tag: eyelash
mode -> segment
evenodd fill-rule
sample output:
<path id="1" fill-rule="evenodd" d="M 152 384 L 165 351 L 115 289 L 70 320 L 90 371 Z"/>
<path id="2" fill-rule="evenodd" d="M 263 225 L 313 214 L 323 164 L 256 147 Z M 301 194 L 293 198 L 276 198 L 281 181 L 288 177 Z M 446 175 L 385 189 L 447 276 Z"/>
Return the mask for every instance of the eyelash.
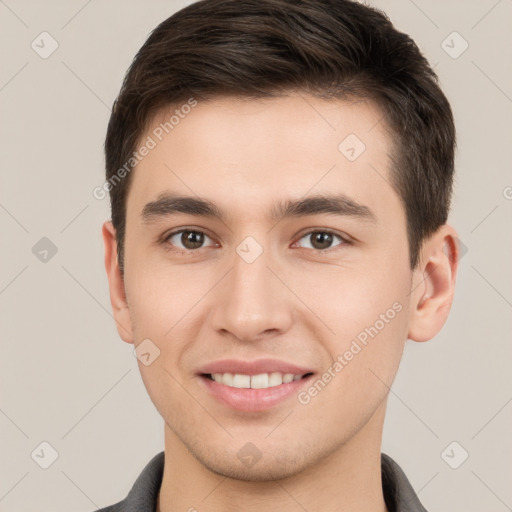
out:
<path id="1" fill-rule="evenodd" d="M 165 235 L 161 241 L 162 244 L 166 250 L 178 253 L 179 254 L 192 254 L 206 247 L 201 247 L 197 249 L 181 249 L 176 247 L 169 243 L 169 239 L 173 236 L 185 232 L 191 232 L 201 234 L 203 234 L 209 238 L 212 238 L 205 232 L 199 229 L 187 228 L 185 227 L 171 232 Z M 324 234 L 326 233 L 338 237 L 343 242 L 336 246 L 326 249 L 312 249 L 315 253 L 322 254 L 332 252 L 337 247 L 352 244 L 351 240 L 347 236 L 343 236 L 336 232 L 328 228 L 322 228 L 320 229 L 313 229 L 301 235 L 294 244 L 301 240 L 303 238 L 314 233 L 320 233 Z M 300 248 L 303 249 L 310 249 L 308 248 Z"/>

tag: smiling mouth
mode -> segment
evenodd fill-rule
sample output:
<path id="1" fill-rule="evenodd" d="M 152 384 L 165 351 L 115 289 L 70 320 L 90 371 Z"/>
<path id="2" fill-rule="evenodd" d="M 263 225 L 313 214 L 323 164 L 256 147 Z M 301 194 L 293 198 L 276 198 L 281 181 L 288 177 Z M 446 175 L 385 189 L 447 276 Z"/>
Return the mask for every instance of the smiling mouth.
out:
<path id="1" fill-rule="evenodd" d="M 224 373 L 201 374 L 202 377 L 209 379 L 219 384 L 234 388 L 243 389 L 264 389 L 276 387 L 306 378 L 314 374 L 310 372 L 303 374 L 299 374 L 276 372 L 270 373 L 263 373 L 255 375 Z"/>

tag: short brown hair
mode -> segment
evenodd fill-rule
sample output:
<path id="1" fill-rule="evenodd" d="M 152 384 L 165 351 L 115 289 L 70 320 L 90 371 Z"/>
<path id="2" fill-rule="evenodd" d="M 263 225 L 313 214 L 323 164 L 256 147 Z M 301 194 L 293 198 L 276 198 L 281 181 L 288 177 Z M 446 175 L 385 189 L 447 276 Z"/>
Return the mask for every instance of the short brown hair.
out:
<path id="1" fill-rule="evenodd" d="M 422 241 L 446 222 L 449 210 L 454 170 L 455 132 L 452 112 L 448 101 L 438 85 L 438 78 L 412 39 L 407 35 L 396 30 L 386 15 L 377 9 L 349 0 L 202 0 L 186 7 L 162 22 L 150 35 L 132 62 L 113 107 L 105 142 L 107 182 L 130 160 L 153 114 L 161 108 L 185 102 L 191 97 L 204 100 L 227 95 L 252 98 L 273 97 L 294 91 L 303 91 L 325 99 L 371 99 L 381 108 L 386 125 L 394 135 L 391 181 L 405 208 L 411 268 L 416 266 Z M 126 203 L 131 174 L 130 173 L 109 189 L 121 271 L 124 267 L 124 237 L 126 225 Z"/>

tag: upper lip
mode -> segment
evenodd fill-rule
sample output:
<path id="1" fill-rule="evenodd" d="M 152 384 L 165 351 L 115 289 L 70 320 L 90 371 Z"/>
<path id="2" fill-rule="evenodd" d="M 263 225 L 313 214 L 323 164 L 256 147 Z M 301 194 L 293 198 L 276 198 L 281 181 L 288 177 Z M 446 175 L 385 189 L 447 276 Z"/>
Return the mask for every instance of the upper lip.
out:
<path id="1" fill-rule="evenodd" d="M 296 375 L 303 375 L 309 373 L 313 373 L 311 369 L 303 367 L 287 362 L 275 359 L 265 358 L 266 359 L 246 360 L 242 360 L 228 359 L 216 361 L 208 364 L 199 369 L 198 374 L 229 373 L 236 374 L 255 375 L 266 373 L 279 372 L 284 374 L 289 373 Z"/>

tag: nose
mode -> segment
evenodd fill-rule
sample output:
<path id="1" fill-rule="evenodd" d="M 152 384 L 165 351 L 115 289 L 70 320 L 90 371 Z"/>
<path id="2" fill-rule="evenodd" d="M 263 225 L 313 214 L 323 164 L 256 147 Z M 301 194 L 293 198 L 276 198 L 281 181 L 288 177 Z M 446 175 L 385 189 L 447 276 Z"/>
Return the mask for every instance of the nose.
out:
<path id="1" fill-rule="evenodd" d="M 280 268 L 279 264 L 269 251 L 264 250 L 254 261 L 244 257 L 243 253 L 235 253 L 231 270 L 216 288 L 216 294 L 212 319 L 214 329 L 225 336 L 228 332 L 242 342 L 251 342 L 284 333 L 290 328 L 293 318 L 294 301 L 292 292 L 286 287 L 286 273 Z"/>

